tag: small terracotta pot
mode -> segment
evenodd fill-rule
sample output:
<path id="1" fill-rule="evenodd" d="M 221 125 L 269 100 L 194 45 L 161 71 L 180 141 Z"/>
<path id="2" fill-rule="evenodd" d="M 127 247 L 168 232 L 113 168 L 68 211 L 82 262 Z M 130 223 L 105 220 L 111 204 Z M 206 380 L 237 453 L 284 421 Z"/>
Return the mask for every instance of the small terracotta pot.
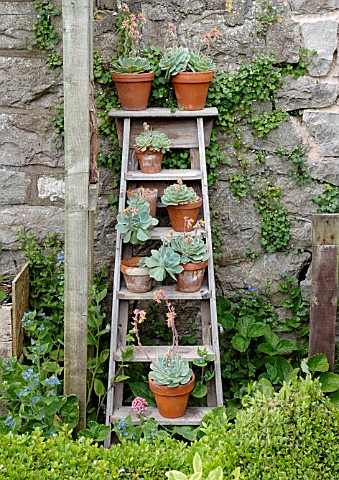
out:
<path id="1" fill-rule="evenodd" d="M 160 172 L 163 156 L 163 152 L 157 152 L 149 150 L 142 151 L 135 147 L 135 151 L 139 162 L 141 173 L 154 174 Z"/>
<path id="2" fill-rule="evenodd" d="M 157 384 L 149 378 L 149 385 L 151 390 L 154 394 L 158 410 L 161 416 L 168 418 L 177 418 L 183 416 L 185 413 L 190 393 L 193 389 L 195 384 L 195 376 L 193 372 L 191 379 L 188 383 L 174 387 L 161 386 Z"/>
<path id="3" fill-rule="evenodd" d="M 145 73 L 133 73 L 129 74 L 125 73 L 112 73 L 112 78 L 115 83 L 120 103 L 123 110 L 146 110 L 150 94 L 154 72 L 147 72 Z"/>
<path id="4" fill-rule="evenodd" d="M 128 290 L 134 293 L 146 293 L 152 289 L 152 280 L 149 276 L 149 267 L 139 267 L 138 262 L 144 257 L 131 257 L 121 260 L 120 264 L 120 268 L 125 280 L 126 284 Z"/>
<path id="5" fill-rule="evenodd" d="M 193 219 L 193 222 L 190 228 L 186 228 L 186 232 L 191 231 L 198 218 L 199 210 L 202 204 L 202 198 L 199 196 L 199 200 L 195 202 L 191 202 L 186 204 L 174 205 L 168 205 L 167 209 L 171 222 L 173 230 L 179 232 L 185 232 L 185 222 L 184 217 L 188 217 L 189 219 Z"/>
<path id="6" fill-rule="evenodd" d="M 156 211 L 158 195 L 158 190 L 155 188 L 145 188 L 143 193 L 143 197 L 146 202 L 149 203 L 150 207 L 150 215 L 155 218 L 156 216 Z M 132 195 L 138 193 L 138 188 L 134 188 L 132 189 L 128 189 L 127 192 L 127 198 L 130 199 Z"/>
<path id="7" fill-rule="evenodd" d="M 177 281 L 177 285 L 179 290 L 186 293 L 191 293 L 199 291 L 201 287 L 204 275 L 205 269 L 207 265 L 207 259 L 206 261 L 197 263 L 193 263 L 181 264 L 184 269 L 182 272 L 176 275 Z"/>
<path id="8" fill-rule="evenodd" d="M 184 107 L 184 110 L 202 110 L 205 105 L 208 93 L 209 86 L 213 76 L 213 71 L 209 71 L 205 72 L 181 72 L 171 78 L 171 82 L 173 83 L 178 105 Z"/>

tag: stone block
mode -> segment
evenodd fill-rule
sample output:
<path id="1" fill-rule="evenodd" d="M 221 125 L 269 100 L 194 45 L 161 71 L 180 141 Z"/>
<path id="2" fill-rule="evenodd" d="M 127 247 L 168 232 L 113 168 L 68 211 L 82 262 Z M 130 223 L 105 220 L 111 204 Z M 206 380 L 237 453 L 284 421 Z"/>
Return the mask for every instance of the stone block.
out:
<path id="1" fill-rule="evenodd" d="M 63 232 L 64 209 L 53 206 L 35 206 L 21 205 L 19 206 L 10 206 L 0 207 L 0 242 L 6 249 L 13 248 L 17 248 L 17 230 L 23 228 L 34 231 L 39 235 L 44 235 L 53 232 Z"/>
<path id="2" fill-rule="evenodd" d="M 339 186 L 339 158 L 333 158 L 328 157 L 321 159 L 315 159 L 309 158 L 307 163 L 308 165 L 308 169 L 313 179 L 315 179 L 323 182 L 327 182 L 333 185 Z"/>
<path id="3" fill-rule="evenodd" d="M 65 195 L 65 186 L 63 180 L 52 177 L 43 176 L 39 178 L 37 183 L 38 193 L 38 198 L 43 199 L 48 198 L 51 202 L 64 199 Z"/>
<path id="4" fill-rule="evenodd" d="M 276 103 L 276 108 L 285 111 L 290 111 L 311 108 L 320 108 L 329 106 L 334 104 L 339 92 L 339 86 L 334 84 L 326 83 L 320 83 L 309 77 L 302 77 L 295 79 L 288 77 L 282 87 L 275 93 Z"/>
<path id="5" fill-rule="evenodd" d="M 43 111 L 30 111 L 18 113 L 13 108 L 13 113 L 10 114 L 6 113 L 0 114 L 0 128 L 1 132 L 0 145 L 0 164 L 3 166 L 43 165 L 51 167 L 63 166 L 63 155 L 61 151 L 56 149 L 51 132 L 45 133 L 51 126 L 51 115 L 47 114 Z"/>
<path id="6" fill-rule="evenodd" d="M 7 49 L 18 50 L 22 49 L 26 50 L 29 43 L 32 37 L 32 23 L 34 22 L 35 16 L 31 15 L 34 10 L 32 6 L 32 2 L 7 2 L 1 2 L 1 11 L 0 42 L 0 49 Z"/>
<path id="7" fill-rule="evenodd" d="M 308 68 L 310 75 L 317 77 L 326 75 L 329 71 L 333 60 L 333 55 L 336 49 L 337 49 L 338 21 L 334 20 L 323 20 L 315 22 L 304 23 L 300 26 L 305 47 L 310 50 L 317 50 L 317 57 L 314 58 Z"/>
<path id="8" fill-rule="evenodd" d="M 62 75 L 55 76 L 55 71 L 48 68 L 45 63 L 47 59 L 43 56 L 39 57 L 20 57 L 2 56 L 0 59 L 1 79 L 0 88 L 0 106 L 4 107 L 27 108 L 50 107 L 62 99 Z"/>
<path id="9" fill-rule="evenodd" d="M 289 120 L 280 124 L 277 128 L 270 131 L 267 135 L 267 139 L 263 139 L 253 136 L 248 130 L 244 134 L 245 143 L 252 143 L 254 149 L 263 150 L 269 152 L 273 152 L 279 147 L 285 149 L 290 149 L 297 144 L 301 143 L 301 136 L 297 127 L 295 123 L 291 120 Z"/>
<path id="10" fill-rule="evenodd" d="M 6 205 L 15 204 L 22 204 L 26 202 L 28 197 L 31 180 L 30 175 L 20 171 L 16 170 L 12 170 L 1 168 L 0 171 L 1 180 L 0 199 L 0 204 L 8 204 Z"/>
<path id="11" fill-rule="evenodd" d="M 292 12 L 298 14 L 307 14 L 324 13 L 333 11 L 338 9 L 338 0 L 289 0 L 289 4 Z"/>
<path id="12" fill-rule="evenodd" d="M 324 157 L 339 157 L 339 113 L 315 111 L 306 110 L 303 115 L 303 119 L 309 129 L 313 135 L 321 152 Z"/>
<path id="13" fill-rule="evenodd" d="M 268 29 L 266 36 L 266 54 L 273 52 L 278 62 L 296 63 L 299 61 L 300 43 L 301 39 L 300 34 L 300 29 L 297 23 L 290 21 L 283 17 L 283 22 L 274 22 Z"/>

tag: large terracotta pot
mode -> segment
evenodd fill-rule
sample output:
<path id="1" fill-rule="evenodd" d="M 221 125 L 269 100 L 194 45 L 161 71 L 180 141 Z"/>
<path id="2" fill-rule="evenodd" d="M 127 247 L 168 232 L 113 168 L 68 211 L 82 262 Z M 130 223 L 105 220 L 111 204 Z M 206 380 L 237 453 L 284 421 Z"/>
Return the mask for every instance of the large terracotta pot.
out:
<path id="1" fill-rule="evenodd" d="M 156 216 L 156 211 L 158 195 L 158 190 L 155 188 L 148 188 L 148 187 L 144 189 L 143 193 L 143 197 L 146 202 L 149 203 L 150 207 L 150 215 L 155 218 Z M 132 195 L 138 193 L 138 188 L 127 189 L 127 198 L 130 199 Z"/>
<path id="2" fill-rule="evenodd" d="M 139 267 L 138 262 L 144 257 L 132 257 L 121 260 L 120 264 L 120 268 L 125 280 L 126 284 L 128 290 L 134 293 L 146 293 L 152 289 L 152 280 L 149 276 L 149 271 L 148 267 Z"/>
<path id="3" fill-rule="evenodd" d="M 139 162 L 141 172 L 144 173 L 153 174 L 157 173 L 161 170 L 161 166 L 163 157 L 163 152 L 157 152 L 149 150 L 142 151 L 135 147 L 135 151 Z"/>
<path id="4" fill-rule="evenodd" d="M 112 73 L 112 78 L 115 83 L 120 103 L 123 110 L 146 110 L 150 94 L 154 72 L 147 72 L 145 73 L 133 73 L 129 74 L 125 73 Z"/>
<path id="5" fill-rule="evenodd" d="M 179 232 L 185 232 L 185 222 L 184 217 L 188 217 L 189 219 L 193 219 L 193 223 L 192 223 L 190 228 L 186 228 L 186 232 L 191 231 L 198 218 L 199 210 L 202 204 L 202 198 L 199 196 L 199 200 L 195 202 L 190 202 L 186 204 L 172 205 L 168 205 L 167 209 L 171 222 L 173 230 Z"/>
<path id="6" fill-rule="evenodd" d="M 183 416 L 185 413 L 190 393 L 193 389 L 195 384 L 195 376 L 193 372 L 191 379 L 188 383 L 174 387 L 170 387 L 157 385 L 154 381 L 149 378 L 149 385 L 151 390 L 154 394 L 158 410 L 161 416 L 168 418 L 177 418 Z"/>
<path id="7" fill-rule="evenodd" d="M 186 110 L 202 110 L 204 107 L 206 102 L 209 86 L 213 76 L 213 71 L 209 71 L 205 72 L 181 72 L 171 78 L 171 82 L 173 83 L 178 105 L 183 107 Z"/>
<path id="8" fill-rule="evenodd" d="M 204 275 L 205 269 L 207 265 L 207 259 L 206 261 L 197 263 L 193 263 L 181 264 L 184 270 L 180 273 L 176 275 L 177 281 L 177 285 L 179 290 L 186 293 L 191 293 L 199 291 L 201 287 Z"/>

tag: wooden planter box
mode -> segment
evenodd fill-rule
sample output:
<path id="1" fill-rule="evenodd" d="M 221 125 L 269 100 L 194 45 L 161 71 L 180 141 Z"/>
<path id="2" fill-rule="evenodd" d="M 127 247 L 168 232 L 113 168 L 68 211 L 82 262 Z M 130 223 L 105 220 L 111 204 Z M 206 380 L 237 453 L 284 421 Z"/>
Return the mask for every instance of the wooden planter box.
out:
<path id="1" fill-rule="evenodd" d="M 0 305 L 0 355 L 6 358 L 13 356 L 19 357 L 22 353 L 23 345 L 23 332 L 21 324 L 23 315 L 28 308 L 29 300 L 29 267 L 27 262 L 16 276 L 12 283 L 12 304 L 6 305 Z"/>

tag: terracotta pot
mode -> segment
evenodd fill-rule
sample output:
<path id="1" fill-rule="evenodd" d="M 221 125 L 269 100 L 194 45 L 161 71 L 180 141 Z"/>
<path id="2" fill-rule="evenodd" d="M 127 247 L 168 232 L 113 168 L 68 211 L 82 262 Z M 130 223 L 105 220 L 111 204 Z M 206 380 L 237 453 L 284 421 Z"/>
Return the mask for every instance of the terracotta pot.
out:
<path id="1" fill-rule="evenodd" d="M 163 157 L 163 152 L 157 152 L 149 150 L 142 151 L 135 147 L 135 151 L 138 158 L 139 163 L 141 172 L 144 173 L 153 174 L 157 173 L 161 170 L 161 166 Z"/>
<path id="2" fill-rule="evenodd" d="M 198 218 L 199 210 L 202 204 L 202 198 L 199 196 L 199 200 L 195 202 L 191 202 L 186 204 L 174 205 L 168 205 L 167 209 L 171 222 L 173 230 L 179 232 L 185 232 L 185 223 L 184 216 L 188 217 L 190 219 L 194 219 L 190 229 L 186 228 L 186 232 L 191 231 Z"/>
<path id="3" fill-rule="evenodd" d="M 184 107 L 184 110 L 202 110 L 204 107 L 206 102 L 209 86 L 213 76 L 213 71 L 209 71 L 205 72 L 181 72 L 171 78 L 172 83 L 173 83 L 178 105 Z"/>
<path id="4" fill-rule="evenodd" d="M 134 293 L 144 293 L 150 291 L 152 288 L 152 280 L 149 276 L 149 267 L 139 267 L 138 262 L 144 257 L 132 257 L 121 260 L 120 264 L 120 268 L 125 280 L 126 284 L 128 290 Z"/>
<path id="5" fill-rule="evenodd" d="M 156 211 L 158 195 L 158 190 L 155 188 L 145 188 L 143 193 L 143 197 L 146 202 L 149 203 L 150 207 L 150 215 L 155 218 L 156 216 Z M 132 189 L 128 189 L 127 192 L 127 198 L 130 199 L 130 198 L 133 194 L 138 193 L 138 188 L 134 188 Z"/>
<path id="6" fill-rule="evenodd" d="M 181 264 L 184 269 L 182 272 L 176 275 L 177 281 L 177 285 L 179 290 L 186 293 L 191 293 L 196 292 L 200 290 L 204 275 L 205 269 L 207 265 L 207 259 L 206 261 L 197 263 L 193 263 Z"/>
<path id="7" fill-rule="evenodd" d="M 154 394 L 158 410 L 161 416 L 168 418 L 177 418 L 183 416 L 186 410 L 190 393 L 193 389 L 195 384 L 195 376 L 193 372 L 191 379 L 188 383 L 174 387 L 161 386 L 157 384 L 149 378 L 149 385 L 151 390 Z"/>
<path id="8" fill-rule="evenodd" d="M 150 94 L 154 72 L 148 72 L 146 73 L 133 73 L 129 74 L 125 73 L 112 73 L 112 78 L 115 83 L 120 103 L 123 110 L 146 110 Z"/>

